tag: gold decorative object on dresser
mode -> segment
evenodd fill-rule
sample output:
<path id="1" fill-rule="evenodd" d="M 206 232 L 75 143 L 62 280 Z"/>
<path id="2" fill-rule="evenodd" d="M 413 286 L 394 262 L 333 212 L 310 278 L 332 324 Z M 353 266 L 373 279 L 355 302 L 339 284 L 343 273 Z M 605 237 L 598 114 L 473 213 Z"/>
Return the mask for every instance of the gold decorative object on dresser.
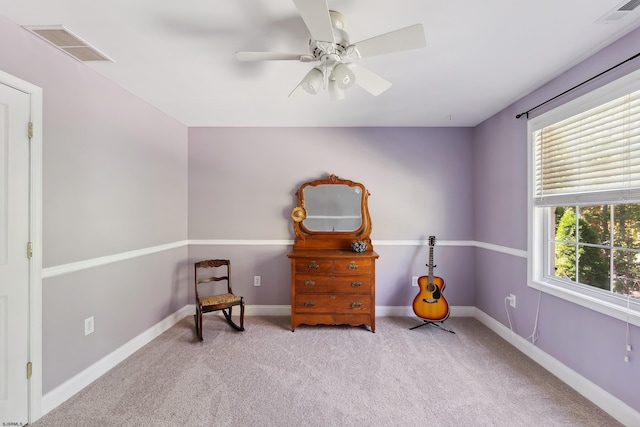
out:
<path id="1" fill-rule="evenodd" d="M 297 205 L 291 212 L 295 237 L 293 249 L 288 255 L 291 261 L 291 328 L 293 332 L 298 325 L 336 324 L 365 325 L 375 332 L 375 262 L 378 257 L 371 244 L 371 221 L 368 209 L 368 191 L 362 184 L 330 175 L 325 179 L 320 179 L 302 184 L 297 192 Z"/>

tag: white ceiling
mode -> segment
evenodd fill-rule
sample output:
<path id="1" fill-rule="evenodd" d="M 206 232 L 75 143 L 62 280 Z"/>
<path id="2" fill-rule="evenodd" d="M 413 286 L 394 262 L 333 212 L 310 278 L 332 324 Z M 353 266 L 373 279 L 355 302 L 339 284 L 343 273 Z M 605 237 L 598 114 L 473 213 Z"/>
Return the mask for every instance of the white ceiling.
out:
<path id="1" fill-rule="evenodd" d="M 617 0 L 535 0 L 526 2 L 510 0 L 396 0 L 328 0 L 329 7 L 342 13 L 352 43 L 416 23 L 424 24 L 427 48 L 359 60 L 359 64 L 394 84 L 390 89 L 376 98 L 358 87 L 351 88 L 345 100 L 329 101 L 326 92 L 294 99 L 287 96 L 314 64 L 292 61 L 276 61 L 257 63 L 238 62 L 233 53 L 238 50 L 308 53 L 308 31 L 291 0 L 113 0 L 105 1 L 69 0 L 0 0 L 0 13 L 19 25 L 62 25 L 113 59 L 115 63 L 85 63 L 90 67 L 187 126 L 474 126 L 613 41 L 640 25 L 640 8 L 620 20 L 604 24 L 597 21 L 627 1 Z M 603 71 L 615 64 L 602 64 Z"/>

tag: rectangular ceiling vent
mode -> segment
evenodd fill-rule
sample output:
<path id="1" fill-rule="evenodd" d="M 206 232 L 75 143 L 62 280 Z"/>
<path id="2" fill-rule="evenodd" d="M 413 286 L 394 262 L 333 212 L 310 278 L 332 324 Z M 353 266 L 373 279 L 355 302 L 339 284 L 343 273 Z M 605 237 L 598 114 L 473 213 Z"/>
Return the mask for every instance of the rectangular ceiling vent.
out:
<path id="1" fill-rule="evenodd" d="M 620 7 L 619 7 L 618 11 L 632 11 L 640 5 L 640 0 L 631 0 L 626 3 Z"/>
<path id="2" fill-rule="evenodd" d="M 63 26 L 58 25 L 56 26 L 25 26 L 24 28 L 50 43 L 71 56 L 80 61 L 86 62 L 91 61 L 99 61 L 116 62 L 71 32 Z"/>
<path id="3" fill-rule="evenodd" d="M 640 4 L 640 0 L 626 0 L 608 12 L 603 16 L 596 21 L 596 23 L 603 24 L 607 24 L 617 22 L 621 20 L 633 12 Z"/>

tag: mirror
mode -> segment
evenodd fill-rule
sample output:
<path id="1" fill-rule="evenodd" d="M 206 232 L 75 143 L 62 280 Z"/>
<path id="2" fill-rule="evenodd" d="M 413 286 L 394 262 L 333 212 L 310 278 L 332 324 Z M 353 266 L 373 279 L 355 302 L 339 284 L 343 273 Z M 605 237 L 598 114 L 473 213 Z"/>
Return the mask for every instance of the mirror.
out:
<path id="1" fill-rule="evenodd" d="M 349 247 L 353 241 L 360 240 L 370 243 L 369 237 L 371 226 L 367 202 L 369 193 L 362 184 L 348 180 L 341 179 L 333 174 L 324 179 L 320 179 L 302 184 L 296 194 L 298 201 L 297 205 L 292 211 L 291 216 L 294 221 L 294 230 L 296 234 L 296 246 L 302 244 L 306 247 L 322 241 L 321 246 L 341 248 Z"/>
<path id="2" fill-rule="evenodd" d="M 303 189 L 303 197 L 306 216 L 301 224 L 310 232 L 317 231 L 346 232 L 358 230 L 362 225 L 361 205 L 362 201 L 362 189 L 358 186 L 353 187 L 342 184 L 322 184 L 315 186 L 308 186 Z"/>

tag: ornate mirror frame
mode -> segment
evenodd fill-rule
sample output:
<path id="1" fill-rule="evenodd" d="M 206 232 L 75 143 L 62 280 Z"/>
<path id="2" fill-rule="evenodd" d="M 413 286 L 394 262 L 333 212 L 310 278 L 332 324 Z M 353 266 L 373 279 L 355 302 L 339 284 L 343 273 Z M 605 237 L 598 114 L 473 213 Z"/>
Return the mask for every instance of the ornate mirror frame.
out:
<path id="1" fill-rule="evenodd" d="M 327 249 L 352 250 L 352 244 L 356 241 L 364 242 L 368 252 L 373 250 L 370 237 L 372 226 L 368 206 L 368 199 L 369 193 L 363 184 L 349 180 L 341 179 L 332 173 L 324 179 L 319 179 L 302 184 L 296 193 L 297 205 L 293 209 L 291 214 L 295 236 L 294 248 L 301 249 Z M 304 224 L 304 220 L 310 215 L 305 206 L 305 189 L 326 185 L 337 185 L 353 187 L 355 193 L 360 194 L 360 214 L 361 222 L 358 228 L 350 231 L 316 230 L 311 229 Z"/>

